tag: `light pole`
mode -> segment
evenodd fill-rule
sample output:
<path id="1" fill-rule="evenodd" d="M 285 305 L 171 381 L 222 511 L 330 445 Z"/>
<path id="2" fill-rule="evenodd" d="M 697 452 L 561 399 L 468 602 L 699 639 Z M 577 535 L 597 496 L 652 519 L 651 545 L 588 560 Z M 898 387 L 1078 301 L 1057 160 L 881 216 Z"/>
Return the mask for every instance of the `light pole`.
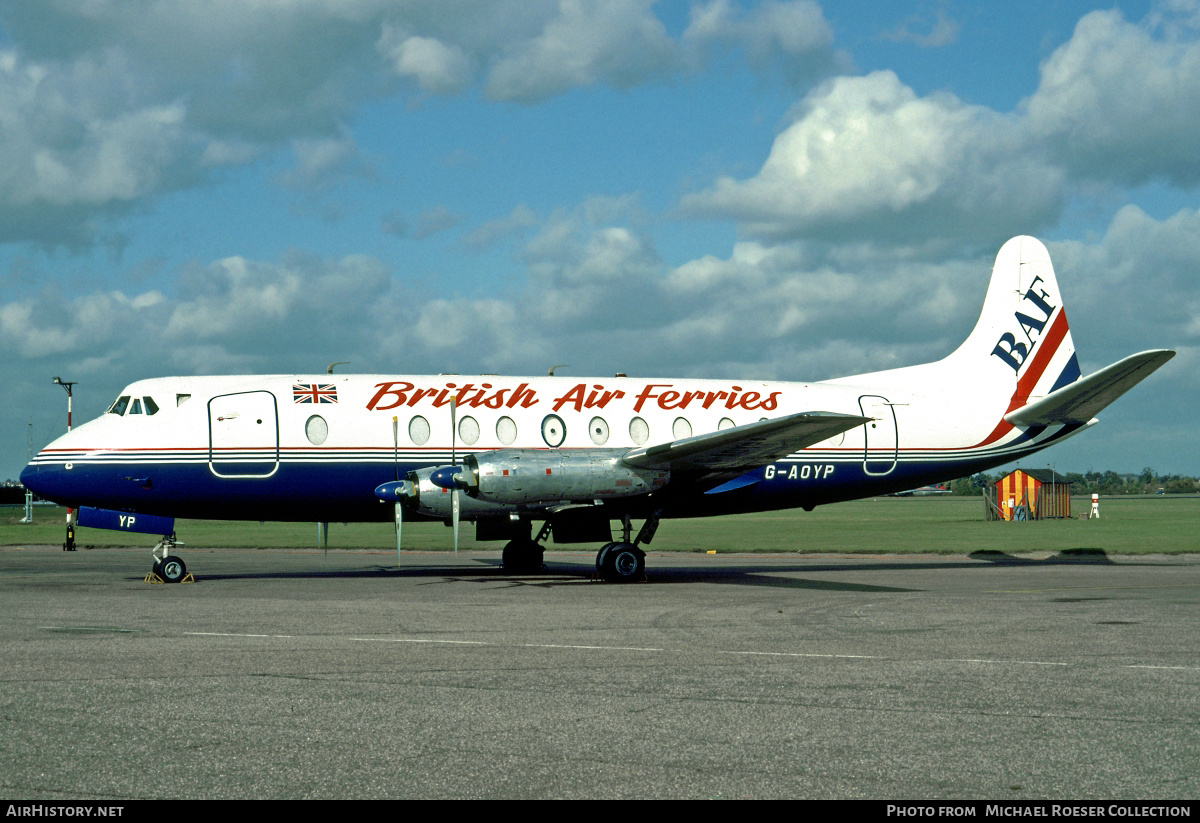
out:
<path id="1" fill-rule="evenodd" d="M 67 410 L 67 431 L 71 431 L 72 425 L 73 387 L 79 381 L 64 381 L 56 375 L 53 379 L 53 384 L 60 385 L 66 390 L 68 399 Z M 66 517 L 66 537 L 63 547 L 64 551 L 76 551 L 74 520 L 74 510 L 68 506 Z"/>

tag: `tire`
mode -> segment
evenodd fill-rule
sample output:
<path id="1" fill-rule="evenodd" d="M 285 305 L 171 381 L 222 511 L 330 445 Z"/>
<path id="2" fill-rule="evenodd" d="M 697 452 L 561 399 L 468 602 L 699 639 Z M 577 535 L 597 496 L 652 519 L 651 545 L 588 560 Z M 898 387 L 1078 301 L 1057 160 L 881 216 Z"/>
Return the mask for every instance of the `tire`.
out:
<path id="1" fill-rule="evenodd" d="M 173 556 L 168 556 L 155 566 L 155 572 L 165 583 L 179 583 L 187 574 L 185 563 L 179 557 Z"/>
<path id="2" fill-rule="evenodd" d="M 607 556 L 612 549 L 620 544 L 615 542 L 611 542 L 604 545 L 598 552 L 596 560 L 596 573 L 603 576 Z"/>
<path id="3" fill-rule="evenodd" d="M 615 583 L 634 582 L 644 579 L 645 565 L 645 553 L 632 544 L 618 543 L 604 548 L 608 550 L 603 559 L 601 574 L 606 581 Z"/>
<path id="4" fill-rule="evenodd" d="M 534 541 L 527 539 L 515 539 L 508 542 L 502 551 L 502 566 L 505 573 L 514 574 L 520 574 L 533 573 L 541 570 L 543 566 L 544 548 Z"/>

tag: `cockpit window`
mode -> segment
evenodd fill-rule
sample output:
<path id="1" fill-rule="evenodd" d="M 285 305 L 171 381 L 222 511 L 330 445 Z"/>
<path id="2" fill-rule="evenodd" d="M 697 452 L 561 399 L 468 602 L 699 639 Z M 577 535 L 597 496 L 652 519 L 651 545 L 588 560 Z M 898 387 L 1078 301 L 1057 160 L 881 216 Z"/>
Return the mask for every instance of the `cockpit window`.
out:
<path id="1" fill-rule="evenodd" d="M 124 415 L 130 400 L 130 396 L 121 396 L 109 408 L 108 413 L 115 414 L 119 416 Z"/>
<path id="2" fill-rule="evenodd" d="M 156 403 L 148 396 L 143 398 L 146 414 L 151 415 L 155 414 L 159 409 Z"/>
<path id="3" fill-rule="evenodd" d="M 130 409 L 128 414 L 142 414 L 142 403 L 140 398 L 134 398 Z"/>

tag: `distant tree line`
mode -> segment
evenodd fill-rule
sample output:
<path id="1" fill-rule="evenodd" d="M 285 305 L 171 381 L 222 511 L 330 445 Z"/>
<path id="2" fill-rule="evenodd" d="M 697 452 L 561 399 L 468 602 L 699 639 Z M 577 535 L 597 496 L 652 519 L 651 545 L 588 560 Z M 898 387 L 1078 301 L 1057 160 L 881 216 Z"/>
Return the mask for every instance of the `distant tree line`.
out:
<path id="1" fill-rule="evenodd" d="M 1146 467 L 1139 473 L 1118 473 L 1110 470 L 1104 472 L 1092 471 L 1084 473 L 1066 472 L 1060 474 L 1071 486 L 1071 494 L 1082 495 L 1099 494 L 1105 496 L 1136 494 L 1157 494 L 1160 490 L 1165 494 L 1192 494 L 1200 492 L 1200 478 L 1177 475 L 1159 475 L 1150 467 Z M 1000 472 L 995 474 L 981 473 L 957 479 L 948 484 L 952 494 L 977 496 L 985 486 L 997 483 L 1008 472 Z"/>

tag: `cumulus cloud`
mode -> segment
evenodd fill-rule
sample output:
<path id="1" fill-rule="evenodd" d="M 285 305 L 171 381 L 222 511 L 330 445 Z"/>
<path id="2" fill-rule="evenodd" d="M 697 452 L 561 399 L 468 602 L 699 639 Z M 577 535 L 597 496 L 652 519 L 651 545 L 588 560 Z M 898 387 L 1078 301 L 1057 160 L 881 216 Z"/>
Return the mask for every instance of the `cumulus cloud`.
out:
<path id="1" fill-rule="evenodd" d="M 412 232 L 412 236 L 417 239 L 422 239 L 447 230 L 457 225 L 464 217 L 460 214 L 456 213 L 444 206 L 439 205 L 423 211 L 418 215 L 415 226 Z"/>
<path id="2" fill-rule="evenodd" d="M 294 165 L 280 174 L 277 179 L 285 187 L 301 191 L 317 192 L 326 190 L 351 177 L 373 177 L 373 167 L 360 151 L 352 137 L 344 133 L 337 137 L 329 138 L 299 138 L 290 142 Z"/>
<path id="3" fill-rule="evenodd" d="M 604 82 L 619 88 L 627 88 L 642 81 L 648 76 L 658 76 L 675 61 L 675 49 L 662 24 L 652 13 L 650 0 L 561 0 L 557 15 L 548 20 L 538 36 L 515 47 L 511 53 L 491 68 L 487 84 L 488 94 L 496 99 L 530 102 L 540 100 L 573 88 L 589 86 Z"/>
<path id="4" fill-rule="evenodd" d="M 69 65 L 32 61 L 12 49 L 0 52 L 0 154 L 5 158 L 0 179 L 0 242 L 29 239 L 39 242 L 70 242 L 88 232 L 74 221 L 106 204 L 123 211 L 151 192 L 177 187 L 193 180 L 197 152 L 184 127 L 185 108 L 179 101 L 154 102 L 138 91 L 136 78 L 127 60 L 115 50 L 81 59 Z M 67 225 L 55 233 L 55 216 L 65 216 Z M 31 227 L 30 214 L 36 214 L 40 229 Z"/>
<path id="5" fill-rule="evenodd" d="M 282 185 L 314 193 L 371 170 L 348 136 L 347 125 L 363 102 L 387 94 L 452 95 L 481 83 L 492 100 L 532 103 L 576 88 L 603 85 L 624 89 L 669 77 L 689 68 L 682 39 L 669 37 L 650 0 L 447 0 L 436 4 L 366 0 L 290 0 L 254 3 L 237 0 L 99 0 L 87 3 L 48 0 L 34 4 L 6 4 L 0 14 L 6 44 L 0 48 L 0 154 L 6 161 L 0 176 L 0 242 L 28 241 L 79 248 L 99 240 L 104 223 L 164 194 L 206 181 L 219 169 L 260 161 L 290 147 L 295 165 L 275 178 Z M 739 24 L 754 56 L 777 52 L 799 60 L 809 47 L 822 51 L 828 31 L 815 4 L 772 3 Z"/>
<path id="6" fill-rule="evenodd" d="M 741 49 L 750 64 L 760 71 L 768 71 L 777 66 L 793 81 L 811 79 L 827 73 L 836 67 L 849 68 L 849 58 L 833 50 L 833 32 L 818 4 L 809 0 L 768 1 L 748 8 L 733 4 L 730 0 L 712 0 L 692 6 L 689 24 L 682 41 L 693 48 L 719 47 L 725 49 Z"/>
<path id="7" fill-rule="evenodd" d="M 160 292 L 153 290 L 130 297 L 121 291 L 102 291 L 67 299 L 56 287 L 49 287 L 36 297 L 0 305 L 0 337 L 6 349 L 32 361 L 60 355 L 86 356 L 96 353 L 124 349 L 130 336 L 136 339 L 147 329 L 146 318 L 158 312 L 165 299 Z"/>
<path id="8" fill-rule="evenodd" d="M 879 38 L 888 41 L 910 43 L 922 48 L 935 48 L 950 44 L 956 41 L 960 32 L 960 25 L 954 20 L 947 16 L 944 7 L 940 6 L 933 11 L 932 22 L 928 16 L 918 14 L 910 15 L 897 26 L 882 33 Z"/>
<path id="9" fill-rule="evenodd" d="M 1200 248 L 1195 241 L 1200 235 L 1200 211 L 1187 209 L 1159 222 L 1134 205 L 1119 210 L 1098 242 L 1065 241 L 1049 244 L 1065 299 L 1070 299 L 1072 329 L 1087 339 L 1091 348 L 1085 348 L 1077 338 L 1082 353 L 1097 367 L 1124 353 L 1152 347 L 1200 347 L 1200 298 L 1196 290 L 1196 272 L 1200 270 Z M 1200 388 L 1200 379 L 1192 379 Z"/>
<path id="10" fill-rule="evenodd" d="M 1181 7 L 1184 15 L 1174 15 L 1164 8 L 1141 24 L 1128 23 L 1117 10 L 1092 12 L 1080 19 L 1070 40 L 1054 52 L 1042 65 L 1040 86 L 1026 102 L 1028 126 L 1033 136 L 1046 143 L 1057 162 L 1079 177 L 1109 181 L 1124 185 L 1138 185 L 1158 177 L 1187 188 L 1200 183 L 1200 153 L 1195 146 L 1200 127 L 1200 30 L 1193 8 Z"/>
<path id="11" fill-rule="evenodd" d="M 476 251 L 484 251 L 510 238 L 519 236 L 527 229 L 535 225 L 537 221 L 536 213 L 525 204 L 518 204 L 507 217 L 490 220 L 468 233 L 463 240 L 464 245 Z"/>
<path id="12" fill-rule="evenodd" d="M 778 136 L 760 172 L 748 181 L 720 178 L 712 189 L 683 198 L 683 208 L 694 214 L 733 216 L 752 234 L 775 238 L 822 236 L 828 238 L 918 242 L 933 235 L 952 242 L 971 237 L 990 246 L 1018 231 L 1046 225 L 1061 209 L 1063 173 L 1029 150 L 1015 121 L 984 107 L 967 104 L 946 92 L 921 98 L 888 70 L 861 77 L 839 77 L 806 96 L 795 121 Z M 960 237 L 947 237 L 948 223 Z"/>
<path id="13" fill-rule="evenodd" d="M 412 78 L 424 92 L 439 94 L 451 94 L 462 90 L 472 79 L 471 57 L 458 46 L 445 43 L 435 38 L 412 35 L 405 30 L 385 22 L 377 48 L 391 63 L 392 70 L 399 76 Z"/>
<path id="14" fill-rule="evenodd" d="M 836 78 L 805 95 L 759 170 L 747 179 L 718 178 L 709 188 L 683 197 L 682 207 L 689 215 L 732 218 L 751 236 L 773 240 L 824 238 L 830 242 L 865 241 L 943 252 L 965 243 L 978 250 L 992 248 L 1015 233 L 1041 233 L 1056 223 L 1069 199 L 1090 185 L 1135 186 L 1163 179 L 1183 189 L 1200 185 L 1200 153 L 1193 147 L 1200 128 L 1200 22 L 1193 3 L 1162 4 L 1142 22 L 1130 23 L 1117 10 L 1092 12 L 1080 19 L 1070 39 L 1043 62 L 1039 87 L 1011 114 L 967 103 L 946 92 L 918 95 L 890 71 Z M 729 11 L 718 1 L 705 9 L 715 19 Z"/>

